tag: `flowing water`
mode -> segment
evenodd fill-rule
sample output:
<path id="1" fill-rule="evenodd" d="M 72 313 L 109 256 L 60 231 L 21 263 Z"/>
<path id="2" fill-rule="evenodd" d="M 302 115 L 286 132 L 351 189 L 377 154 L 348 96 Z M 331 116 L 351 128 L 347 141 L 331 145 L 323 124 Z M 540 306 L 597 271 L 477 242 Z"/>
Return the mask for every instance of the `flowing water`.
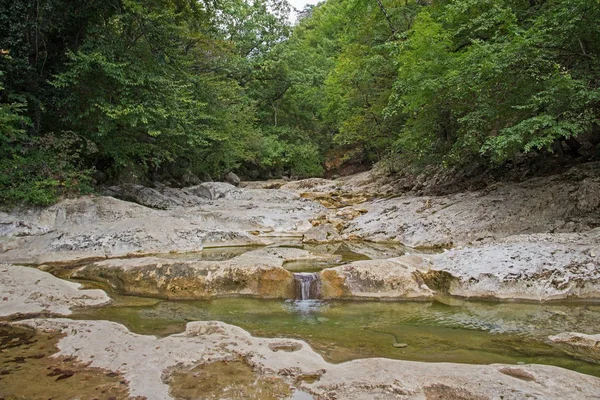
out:
<path id="1" fill-rule="evenodd" d="M 328 361 L 341 362 L 359 358 L 378 357 L 430 362 L 452 362 L 482 364 L 499 363 L 533 363 L 555 365 L 600 377 L 600 365 L 580 360 L 549 343 L 548 336 L 569 331 L 594 334 L 600 325 L 600 304 L 539 304 L 468 302 L 445 298 L 427 302 L 409 302 L 319 301 L 319 284 L 316 272 L 332 264 L 296 262 L 283 265 L 295 274 L 297 300 L 282 301 L 241 298 L 218 299 L 207 301 L 172 301 L 120 295 L 103 286 L 114 300 L 111 305 L 78 311 L 72 318 L 112 320 L 123 324 L 136 333 L 163 336 L 184 331 L 186 322 L 218 320 L 244 328 L 255 336 L 274 337 L 291 337 L 305 340 Z M 350 243 L 303 246 L 293 242 L 279 244 L 285 246 L 302 247 L 316 253 L 338 254 L 343 262 L 368 259 L 381 259 L 398 256 L 415 250 L 402 247 L 369 243 Z M 206 251 L 199 255 L 204 259 L 225 260 L 252 249 L 231 248 Z M 173 256 L 198 258 L 198 253 Z"/>
<path id="2" fill-rule="evenodd" d="M 317 273 L 305 272 L 300 273 L 294 273 L 296 299 L 300 300 L 319 299 L 319 279 Z"/>

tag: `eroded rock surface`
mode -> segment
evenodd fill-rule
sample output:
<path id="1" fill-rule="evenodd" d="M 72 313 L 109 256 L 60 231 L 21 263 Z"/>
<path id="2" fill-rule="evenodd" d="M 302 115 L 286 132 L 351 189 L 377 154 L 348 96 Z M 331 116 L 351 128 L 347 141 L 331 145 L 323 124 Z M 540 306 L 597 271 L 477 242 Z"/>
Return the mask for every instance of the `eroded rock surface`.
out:
<path id="1" fill-rule="evenodd" d="M 70 315 L 75 307 L 99 306 L 110 302 L 110 298 L 101 290 L 92 289 L 80 290 L 81 284 L 66 281 L 55 277 L 49 273 L 32 268 L 13 265 L 0 264 L 0 316 L 7 316 L 19 314 L 35 314 L 42 313 L 62 315 Z"/>
<path id="2" fill-rule="evenodd" d="M 574 357 L 590 362 L 594 362 L 600 364 L 600 334 L 591 335 L 575 332 L 567 332 L 549 337 L 550 342 Z"/>
<path id="3" fill-rule="evenodd" d="M 294 298 L 294 281 L 293 274 L 284 268 L 285 263 L 298 262 L 333 263 L 340 261 L 338 256 L 324 254 L 318 255 L 301 249 L 276 247 L 250 251 L 229 260 L 215 261 L 153 257 L 144 257 L 128 259 L 112 259 L 88 264 L 74 271 L 72 277 L 105 282 L 121 293 L 173 299 L 201 299 L 228 296 L 241 296 L 288 299 Z"/>
<path id="4" fill-rule="evenodd" d="M 431 290 L 424 282 L 418 268 L 412 263 L 404 262 L 404 258 L 392 258 L 385 260 L 377 260 L 359 261 L 346 265 L 324 270 L 320 272 L 321 284 L 321 295 L 323 299 L 336 298 L 360 298 L 417 300 L 431 298 L 435 295 L 435 291 Z"/>
<path id="5" fill-rule="evenodd" d="M 544 301 L 566 299 L 600 299 L 600 253 L 597 249 L 599 230 L 584 234 L 520 235 L 504 239 L 495 244 L 485 244 L 447 251 L 439 254 L 411 254 L 385 260 L 361 261 L 321 271 L 324 298 L 339 298 L 362 297 L 405 299 L 443 295 L 480 299 Z"/>
<path id="6" fill-rule="evenodd" d="M 162 193 L 156 189 L 144 188 L 125 197 L 149 205 L 169 199 L 160 210 L 109 197 L 86 197 L 65 200 L 51 207 L 18 211 L 8 214 L 0 212 L 0 262 L 37 264 L 47 262 L 70 261 L 81 259 L 122 257 L 131 254 L 144 254 L 198 251 L 205 247 L 213 247 L 270 244 L 269 236 L 291 236 L 302 237 L 303 233 L 312 227 L 309 221 L 325 210 L 321 205 L 301 198 L 292 192 L 255 189 L 240 189 L 229 184 L 212 182 L 185 189 L 164 188 Z"/>
<path id="7" fill-rule="evenodd" d="M 58 342 L 59 356 L 75 356 L 78 361 L 120 373 L 128 380 L 131 396 L 145 396 L 149 399 L 170 399 L 183 391 L 192 392 L 202 386 L 205 396 L 219 395 L 227 387 L 235 389 L 235 379 L 216 378 L 213 385 L 206 385 L 205 371 L 233 370 L 240 372 L 239 378 L 249 375 L 248 381 L 259 382 L 264 391 L 261 398 L 269 398 L 276 394 L 300 390 L 320 399 L 342 398 L 347 399 L 421 399 L 425 398 L 514 399 L 530 398 L 541 399 L 594 399 L 600 391 L 600 379 L 559 368 L 539 365 L 523 365 L 519 366 L 497 365 L 480 366 L 443 363 L 436 364 L 383 359 L 366 359 L 337 364 L 328 364 L 304 342 L 291 339 L 265 339 L 253 337 L 240 328 L 218 322 L 189 322 L 184 333 L 162 338 L 133 334 L 120 324 L 104 321 L 73 321 L 65 319 L 35 319 L 18 323 L 46 331 L 57 331 L 67 335 Z M 186 373 L 198 379 L 186 378 Z M 290 351 L 279 351 L 283 346 Z M 186 385 L 177 387 L 178 382 Z M 236 399 L 234 390 L 231 394 Z"/>
<path id="8" fill-rule="evenodd" d="M 346 238 L 359 238 L 377 241 L 396 241 L 411 247 L 439 247 L 475 243 L 482 240 L 491 241 L 516 234 L 558 232 L 583 232 L 600 225 L 600 162 L 574 168 L 565 174 L 533 179 L 520 183 L 499 183 L 483 190 L 442 196 L 406 196 L 388 199 L 381 199 L 361 204 L 368 212 L 348 222 L 343 232 Z"/>

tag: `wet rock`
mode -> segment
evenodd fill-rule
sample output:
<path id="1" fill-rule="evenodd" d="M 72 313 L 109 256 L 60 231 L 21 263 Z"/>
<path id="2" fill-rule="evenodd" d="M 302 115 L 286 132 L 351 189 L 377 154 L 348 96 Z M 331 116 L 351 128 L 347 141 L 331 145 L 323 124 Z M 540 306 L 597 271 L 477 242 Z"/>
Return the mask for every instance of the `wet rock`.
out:
<path id="1" fill-rule="evenodd" d="M 59 279 L 48 273 L 33 268 L 14 265 L 0 264 L 0 316 L 7 316 L 19 314 L 32 314 L 45 313 L 63 315 L 70 315 L 73 308 L 80 307 L 100 306 L 110 302 L 110 298 L 101 290 L 80 290 L 80 284 Z"/>
<path id="2" fill-rule="evenodd" d="M 142 399 L 129 397 L 128 385 L 121 374 L 96 368 L 89 368 L 84 364 L 76 361 L 74 357 L 57 357 L 58 349 L 57 344 L 63 335 L 56 332 L 35 331 L 31 328 L 20 326 L 0 325 L 0 397 L 7 399 L 95 399 L 117 399 L 144 400 Z"/>
<path id="3" fill-rule="evenodd" d="M 103 282 L 109 284 L 121 293 L 173 299 L 202 299 L 227 296 L 240 296 L 287 299 L 294 298 L 295 294 L 293 274 L 284 268 L 284 263 L 298 261 L 310 261 L 317 262 L 329 259 L 336 259 L 336 256 L 314 255 L 304 250 L 289 248 L 268 248 L 248 252 L 229 260 L 221 261 L 182 260 L 153 257 L 145 257 L 133 259 L 116 259 L 93 263 L 82 267 L 73 272 L 72 277 Z"/>
<path id="4" fill-rule="evenodd" d="M 574 332 L 568 332 L 548 337 L 552 344 L 576 358 L 600 364 L 600 334 L 592 335 Z"/>
<path id="5" fill-rule="evenodd" d="M 254 370 L 252 365 L 246 359 L 241 358 L 217 361 L 189 366 L 179 365 L 164 372 L 164 380 L 170 387 L 170 394 L 179 399 L 194 399 L 209 398 L 219 399 L 224 398 L 235 400 L 278 400 L 284 398 L 289 398 L 292 392 L 290 386 L 281 378 L 273 374 L 262 374 Z"/>

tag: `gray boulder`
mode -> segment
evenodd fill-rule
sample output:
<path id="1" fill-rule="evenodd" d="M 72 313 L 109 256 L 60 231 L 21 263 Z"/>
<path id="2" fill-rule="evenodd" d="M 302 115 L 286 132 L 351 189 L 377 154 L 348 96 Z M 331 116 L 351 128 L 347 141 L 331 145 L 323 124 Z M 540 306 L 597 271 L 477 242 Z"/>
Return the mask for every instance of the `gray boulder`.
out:
<path id="1" fill-rule="evenodd" d="M 237 186 L 240 184 L 241 180 L 236 174 L 230 171 L 224 176 L 225 181 L 235 186 Z"/>

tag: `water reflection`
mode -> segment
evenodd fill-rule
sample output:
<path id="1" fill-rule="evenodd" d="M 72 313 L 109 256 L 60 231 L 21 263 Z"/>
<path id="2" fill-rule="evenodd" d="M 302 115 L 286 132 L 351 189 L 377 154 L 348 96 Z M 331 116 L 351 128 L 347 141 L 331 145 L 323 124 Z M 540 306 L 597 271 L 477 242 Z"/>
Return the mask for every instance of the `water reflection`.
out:
<path id="1" fill-rule="evenodd" d="M 467 302 L 451 305 L 440 302 L 353 302 L 309 300 L 284 301 L 232 298 L 207 301 L 158 301 L 147 302 L 134 298 L 115 296 L 117 301 L 111 306 L 81 311 L 75 318 L 90 319 L 106 319 L 123 323 L 136 333 L 166 335 L 183 331 L 187 322 L 217 320 L 239 326 L 257 336 L 272 337 L 291 337 L 305 340 L 329 361 L 338 362 L 367 357 L 382 357 L 432 362 L 497 363 L 515 364 L 519 362 L 556 365 L 600 376 L 600 368 L 596 365 L 577 360 L 548 342 L 548 336 L 567 331 L 595 333 L 600 325 L 600 305 L 487 303 Z"/>

